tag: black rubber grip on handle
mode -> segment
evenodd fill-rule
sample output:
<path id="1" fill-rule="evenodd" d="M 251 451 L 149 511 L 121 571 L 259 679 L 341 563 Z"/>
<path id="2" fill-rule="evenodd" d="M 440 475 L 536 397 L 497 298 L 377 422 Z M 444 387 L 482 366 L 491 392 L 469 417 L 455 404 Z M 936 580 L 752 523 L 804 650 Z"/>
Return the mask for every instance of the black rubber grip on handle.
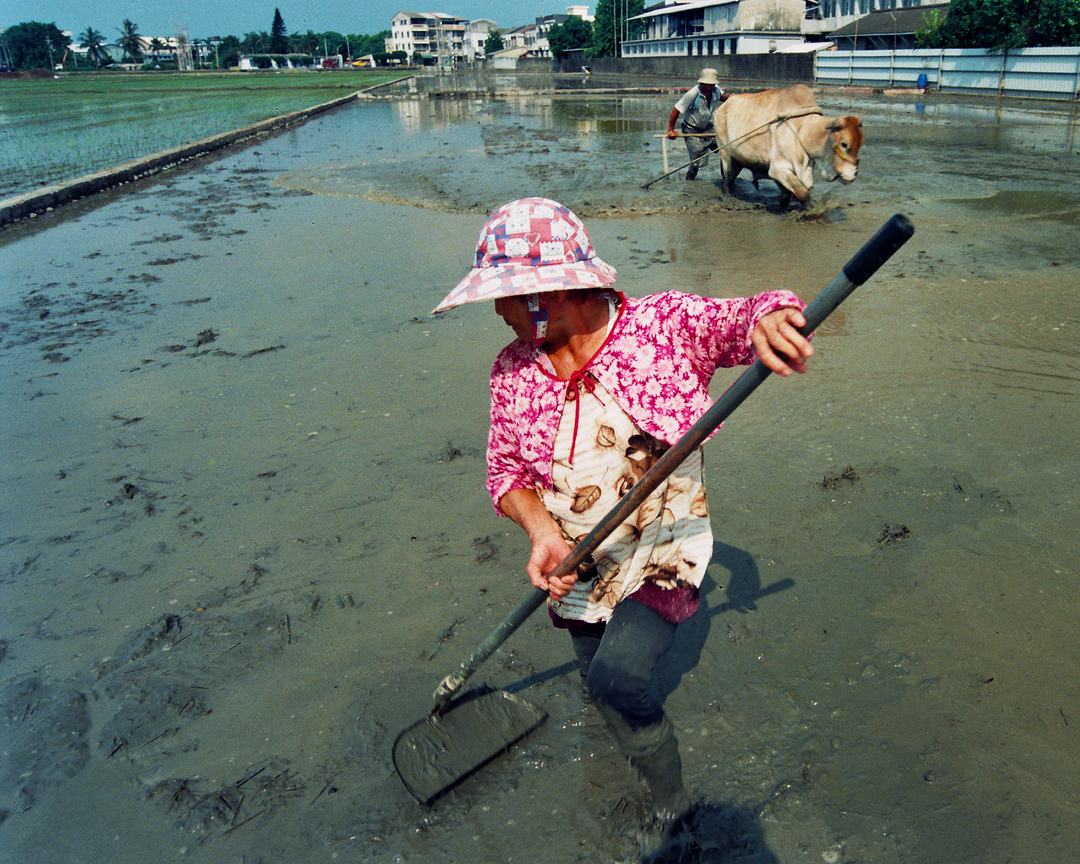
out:
<path id="1" fill-rule="evenodd" d="M 895 214 L 862 248 L 843 268 L 844 275 L 856 286 L 861 285 L 875 273 L 914 233 L 914 224 L 903 214 Z"/>

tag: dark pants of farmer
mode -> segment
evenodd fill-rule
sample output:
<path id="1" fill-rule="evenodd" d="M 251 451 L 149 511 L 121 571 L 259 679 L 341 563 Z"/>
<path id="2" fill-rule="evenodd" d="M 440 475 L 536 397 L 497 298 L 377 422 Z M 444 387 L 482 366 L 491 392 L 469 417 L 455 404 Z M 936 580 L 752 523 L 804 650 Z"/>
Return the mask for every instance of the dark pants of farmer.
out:
<path id="1" fill-rule="evenodd" d="M 671 647 L 677 626 L 666 621 L 650 608 L 632 599 L 626 599 L 617 605 L 606 625 L 570 631 L 589 695 L 604 718 L 620 750 L 641 773 L 650 788 L 655 815 L 665 820 L 673 819 L 686 811 L 691 804 L 682 782 L 681 762 L 673 727 L 650 686 L 657 660 Z"/>
<path id="2" fill-rule="evenodd" d="M 709 158 L 708 154 L 716 149 L 716 137 L 703 138 L 699 137 L 687 137 L 685 140 L 689 159 L 696 160 L 696 168 L 701 168 L 707 166 Z M 684 126 L 682 130 L 684 134 L 698 134 L 707 133 L 715 135 L 715 129 L 711 124 L 705 128 L 691 128 Z"/>
<path id="3" fill-rule="evenodd" d="M 570 629 L 573 644 L 590 698 L 617 712 L 631 728 L 639 728 L 657 723 L 663 718 L 662 704 L 652 692 L 650 685 L 654 669 L 659 659 L 671 646 L 677 626 L 661 618 L 655 611 L 631 599 L 627 599 L 617 605 L 606 625 L 592 625 L 582 630 Z"/>

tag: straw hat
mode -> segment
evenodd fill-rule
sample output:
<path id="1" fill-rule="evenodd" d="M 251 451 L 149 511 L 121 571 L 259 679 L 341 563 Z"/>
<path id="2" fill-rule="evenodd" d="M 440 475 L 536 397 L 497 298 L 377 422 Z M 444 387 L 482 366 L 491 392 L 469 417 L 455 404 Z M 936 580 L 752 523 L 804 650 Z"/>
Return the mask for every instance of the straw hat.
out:
<path id="1" fill-rule="evenodd" d="M 581 220 L 566 207 L 550 199 L 533 197 L 512 201 L 497 209 L 486 222 L 478 239 L 475 266 L 435 309 L 436 314 L 463 304 L 519 295 L 611 285 L 616 281 L 616 270 L 598 257 Z"/>
<path id="2" fill-rule="evenodd" d="M 706 84 L 719 85 L 719 82 L 716 70 L 713 68 L 703 68 L 697 83 L 702 84 Z"/>

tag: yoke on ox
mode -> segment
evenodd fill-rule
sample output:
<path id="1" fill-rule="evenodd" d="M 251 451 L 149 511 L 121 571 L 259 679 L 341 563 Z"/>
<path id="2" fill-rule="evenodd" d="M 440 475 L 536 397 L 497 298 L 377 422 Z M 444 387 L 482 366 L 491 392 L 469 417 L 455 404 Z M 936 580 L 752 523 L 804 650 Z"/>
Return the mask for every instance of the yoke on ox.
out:
<path id="1" fill-rule="evenodd" d="M 731 96 L 716 109 L 714 120 L 725 189 L 732 194 L 735 178 L 742 168 L 748 168 L 757 175 L 767 176 L 775 180 L 780 189 L 780 208 L 784 211 L 794 196 L 806 210 L 809 205 L 815 165 L 819 164 L 827 180 L 839 179 L 845 184 L 853 181 L 857 173 L 859 149 L 863 140 L 861 122 L 857 116 L 825 118 L 809 88 L 802 84 L 791 87 Z"/>

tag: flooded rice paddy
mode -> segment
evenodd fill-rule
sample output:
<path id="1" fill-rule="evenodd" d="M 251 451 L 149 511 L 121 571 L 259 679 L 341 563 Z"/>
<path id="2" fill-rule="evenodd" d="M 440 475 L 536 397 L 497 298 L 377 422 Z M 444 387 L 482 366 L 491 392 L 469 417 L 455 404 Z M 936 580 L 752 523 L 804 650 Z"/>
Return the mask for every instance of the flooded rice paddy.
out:
<path id="1" fill-rule="evenodd" d="M 182 75 L 163 73 L 116 73 L 84 74 L 28 79 L 0 78 L 0 198 L 25 193 L 44 185 L 62 182 L 270 118 L 316 105 L 401 76 L 387 70 L 359 72 L 269 74 L 217 73 Z"/>
<path id="2" fill-rule="evenodd" d="M 16 226 L 1 235 L 4 496 L 0 537 L 1 843 L 5 861 L 744 862 L 1058 864 L 1076 857 L 1080 712 L 1076 530 L 1080 364 L 1076 345 L 1080 168 L 1072 108 L 821 93 L 826 113 L 859 113 L 867 139 L 854 185 L 817 184 L 811 214 L 778 214 L 772 184 L 737 181 L 735 199 L 722 197 L 715 164 L 691 184 L 677 177 L 640 189 L 662 171 L 661 132 L 674 95 L 501 78 L 500 82 L 424 78 L 254 145 Z M 568 640 L 537 614 L 483 666 L 473 682 L 505 687 L 548 711 L 548 723 L 429 808 L 414 803 L 392 771 L 392 740 L 431 708 L 431 691 L 526 594 L 523 536 L 493 513 L 483 489 L 488 367 L 510 334 L 489 308 L 465 307 L 434 320 L 428 313 L 468 268 L 483 216 L 504 201 L 532 193 L 553 196 L 584 214 L 595 244 L 631 296 L 669 288 L 732 297 L 782 285 L 810 300 L 894 211 L 913 218 L 916 237 L 819 330 L 811 374 L 765 383 L 705 449 L 716 543 L 700 614 L 684 625 L 658 682 L 679 735 L 688 786 L 702 807 L 676 848 L 642 828 L 644 791 L 581 696 Z"/>

